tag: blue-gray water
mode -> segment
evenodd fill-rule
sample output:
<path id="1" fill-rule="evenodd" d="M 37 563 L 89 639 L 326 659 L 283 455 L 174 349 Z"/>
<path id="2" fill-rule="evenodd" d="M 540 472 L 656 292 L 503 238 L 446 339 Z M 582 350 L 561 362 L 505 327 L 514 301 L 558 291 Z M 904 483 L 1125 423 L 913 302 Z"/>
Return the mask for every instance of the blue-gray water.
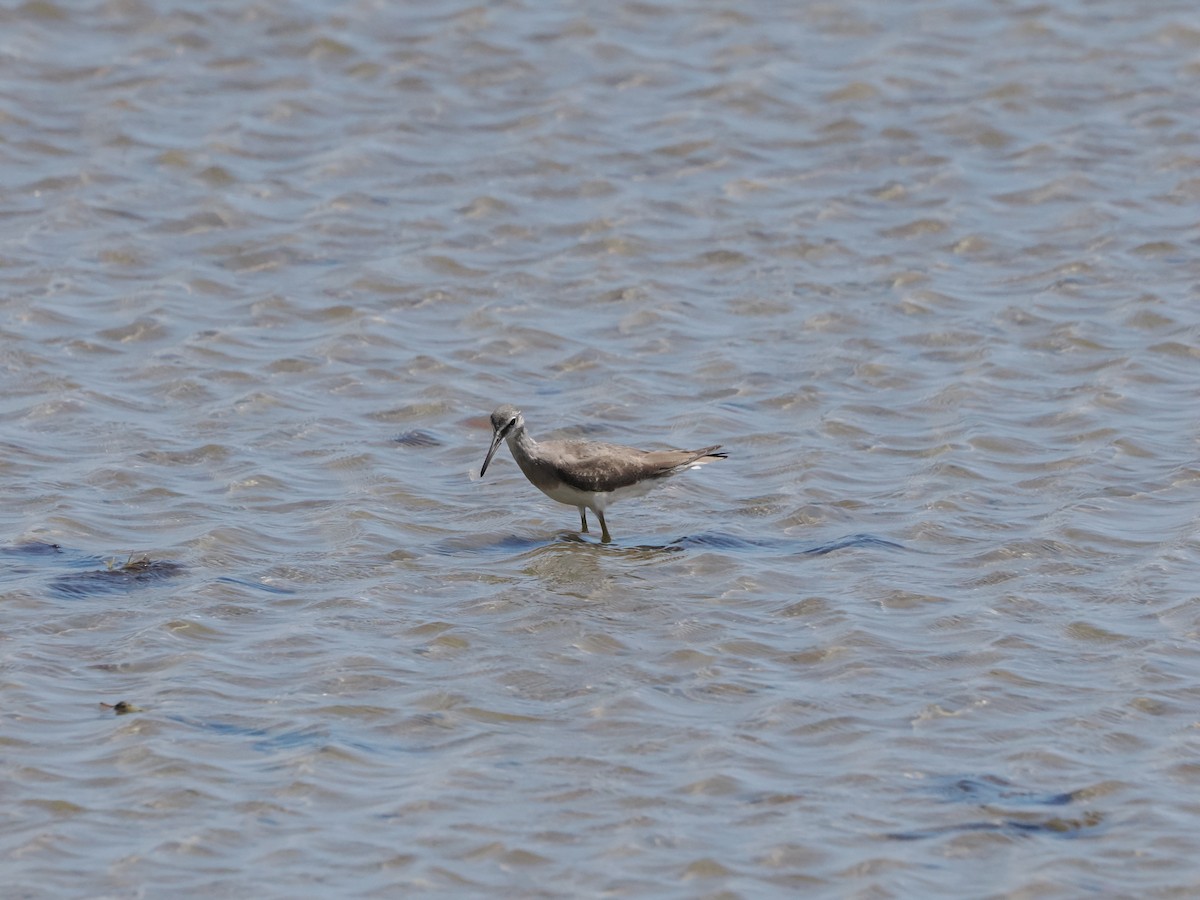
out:
<path id="1" fill-rule="evenodd" d="M 1200 19 L 1189 2 L 531 3 L 32 1 L 0 8 L 0 658 L 0 869 L 7 897 L 387 897 L 432 894 L 543 897 L 1185 897 L 1199 890 L 1200 683 L 1198 562 L 1200 323 Z M 574 537 L 578 514 L 533 490 L 504 449 L 479 481 L 491 408 L 516 402 L 536 435 L 579 435 L 649 447 L 724 444 L 731 457 L 610 511 L 611 545 Z"/>

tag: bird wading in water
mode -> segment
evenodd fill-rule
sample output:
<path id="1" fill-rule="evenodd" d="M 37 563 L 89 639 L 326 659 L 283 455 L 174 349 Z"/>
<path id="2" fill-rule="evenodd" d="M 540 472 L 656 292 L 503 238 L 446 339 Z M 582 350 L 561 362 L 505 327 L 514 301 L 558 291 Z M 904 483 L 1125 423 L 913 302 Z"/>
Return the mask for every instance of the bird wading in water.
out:
<path id="1" fill-rule="evenodd" d="M 667 478 L 682 471 L 728 457 L 717 445 L 696 450 L 642 450 L 621 445 L 585 440 L 560 440 L 536 441 L 529 433 L 520 410 L 510 405 L 501 405 L 490 415 L 494 436 L 480 471 L 482 478 L 502 441 L 506 441 L 517 464 L 531 483 L 554 501 L 578 508 L 583 532 L 588 532 L 586 510 L 591 509 L 600 523 L 603 543 L 612 541 L 604 516 L 607 507 L 618 500 L 642 495 Z"/>

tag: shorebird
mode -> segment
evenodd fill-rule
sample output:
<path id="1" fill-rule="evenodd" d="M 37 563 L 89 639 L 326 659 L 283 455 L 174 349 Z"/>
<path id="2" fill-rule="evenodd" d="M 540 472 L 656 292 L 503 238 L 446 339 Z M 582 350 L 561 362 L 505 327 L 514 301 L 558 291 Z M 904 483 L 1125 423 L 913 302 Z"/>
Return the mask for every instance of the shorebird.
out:
<path id="1" fill-rule="evenodd" d="M 581 519 L 581 532 L 588 532 L 586 510 L 591 509 L 601 524 L 603 543 L 611 541 L 604 514 L 609 504 L 627 497 L 641 496 L 661 481 L 684 470 L 727 457 L 716 445 L 697 450 L 668 450 L 646 451 L 626 446 L 586 440 L 553 440 L 538 442 L 528 432 L 521 412 L 512 405 L 501 405 L 491 415 L 493 439 L 479 473 L 482 479 L 502 440 L 506 440 L 516 462 L 529 481 L 553 500 L 578 508 Z"/>

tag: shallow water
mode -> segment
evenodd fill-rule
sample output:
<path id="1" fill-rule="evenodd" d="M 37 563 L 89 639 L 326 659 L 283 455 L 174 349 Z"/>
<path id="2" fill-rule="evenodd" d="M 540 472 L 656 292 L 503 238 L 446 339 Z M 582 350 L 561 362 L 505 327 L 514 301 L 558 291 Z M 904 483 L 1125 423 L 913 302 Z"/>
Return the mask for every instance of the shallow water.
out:
<path id="1" fill-rule="evenodd" d="M 1192 896 L 1197 888 L 1200 666 L 1197 573 L 1200 127 L 1195 110 L 1200 24 L 1184 2 L 742 4 L 208 3 L 34 1 L 0 10 L 0 464 L 7 490 L 0 533 L 1 862 L 9 897 L 476 895 L 730 897 Z M 535 433 L 681 448 L 722 443 L 731 457 L 609 511 L 612 545 L 576 535 L 577 513 L 536 493 L 503 449 L 480 481 L 491 408 L 516 402 Z"/>

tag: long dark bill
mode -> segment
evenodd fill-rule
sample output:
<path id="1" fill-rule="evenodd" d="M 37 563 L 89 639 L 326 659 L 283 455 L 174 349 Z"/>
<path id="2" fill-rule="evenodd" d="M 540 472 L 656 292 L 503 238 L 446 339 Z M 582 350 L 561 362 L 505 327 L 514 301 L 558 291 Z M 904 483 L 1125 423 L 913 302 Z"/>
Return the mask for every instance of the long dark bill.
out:
<path id="1" fill-rule="evenodd" d="M 480 478 L 482 478 L 487 468 L 498 449 L 504 437 L 503 431 L 495 431 L 493 437 L 492 442 L 489 450 L 481 467 L 480 474 Z"/>

